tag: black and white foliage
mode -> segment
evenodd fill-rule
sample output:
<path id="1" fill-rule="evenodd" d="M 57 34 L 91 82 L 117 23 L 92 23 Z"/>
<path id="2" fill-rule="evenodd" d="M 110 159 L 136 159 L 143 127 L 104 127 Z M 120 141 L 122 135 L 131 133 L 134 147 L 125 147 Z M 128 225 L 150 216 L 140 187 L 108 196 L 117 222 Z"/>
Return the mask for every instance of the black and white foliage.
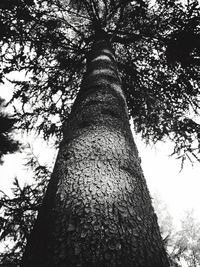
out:
<path id="1" fill-rule="evenodd" d="M 152 6 L 151 1 L 106 1 L 86 0 L 82 1 L 46 0 L 2 0 L 0 4 L 1 15 L 1 32 L 0 36 L 1 50 L 0 56 L 2 64 L 1 73 L 1 82 L 8 73 L 15 71 L 23 72 L 30 79 L 22 81 L 12 81 L 16 86 L 12 100 L 17 99 L 21 101 L 21 108 L 17 107 L 15 111 L 20 119 L 19 128 L 30 130 L 36 127 L 38 131 L 43 133 L 45 138 L 55 134 L 59 139 L 62 134 L 62 123 L 69 113 L 71 105 L 80 87 L 80 82 L 85 69 L 86 57 L 91 46 L 94 34 L 99 28 L 107 32 L 114 47 L 124 89 L 127 97 L 129 112 L 134 121 L 136 131 L 141 133 L 147 142 L 169 139 L 174 141 L 174 153 L 184 161 L 187 158 L 191 160 L 199 158 L 199 122 L 197 118 L 199 111 L 199 42 L 200 20 L 198 1 L 188 1 L 185 6 L 179 1 L 174 0 L 170 1 L 158 0 Z"/>

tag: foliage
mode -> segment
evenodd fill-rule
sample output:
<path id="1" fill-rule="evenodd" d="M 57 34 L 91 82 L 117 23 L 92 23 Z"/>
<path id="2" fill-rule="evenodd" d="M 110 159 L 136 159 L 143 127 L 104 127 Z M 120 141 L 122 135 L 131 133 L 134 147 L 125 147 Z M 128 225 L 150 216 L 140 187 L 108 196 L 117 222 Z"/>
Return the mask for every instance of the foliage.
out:
<path id="1" fill-rule="evenodd" d="M 9 153 L 12 153 L 18 150 L 19 148 L 19 143 L 11 138 L 11 132 L 13 129 L 14 122 L 15 124 L 17 119 L 9 117 L 3 110 L 4 106 L 5 107 L 4 101 L 1 97 L 0 100 L 0 140 L 0 164 L 2 164 L 2 156 Z"/>
<path id="2" fill-rule="evenodd" d="M 34 173 L 33 184 L 27 184 L 21 187 L 17 178 L 13 181 L 12 197 L 10 197 L 1 191 L 0 206 L 0 241 L 4 248 L 2 252 L 0 252 L 0 264 L 14 264 L 18 265 L 19 263 L 25 247 L 27 239 L 33 226 L 35 220 L 43 198 L 50 175 L 50 171 L 46 165 L 40 165 L 37 158 L 33 153 L 29 153 L 28 160 L 26 165 L 32 169 Z"/>
<path id="3" fill-rule="evenodd" d="M 154 194 L 153 197 L 153 206 L 156 212 L 158 218 L 158 222 L 160 230 L 165 247 L 167 248 L 168 243 L 171 236 L 174 231 L 173 220 L 173 219 L 171 215 L 168 210 L 166 203 L 163 201 L 161 199 L 158 195 L 159 194 Z"/>
<path id="4" fill-rule="evenodd" d="M 86 67 L 86 60 L 96 33 L 99 29 L 103 29 L 107 34 L 114 48 L 124 88 L 127 98 L 129 113 L 133 118 L 136 130 L 141 133 L 146 142 L 162 140 L 169 138 L 174 142 L 174 153 L 184 161 L 187 158 L 193 161 L 193 157 L 199 160 L 200 127 L 197 118 L 199 111 L 199 68 L 200 58 L 199 42 L 200 21 L 198 0 L 189 0 L 185 6 L 179 1 L 173 0 L 169 1 L 157 0 L 152 7 L 151 1 L 137 0 L 133 1 L 77 0 L 18 0 L 14 1 L 2 0 L 0 4 L 0 13 L 1 29 L 0 40 L 1 48 L 0 55 L 2 64 L 1 81 L 5 79 L 6 75 L 15 71 L 24 72 L 27 76 L 24 81 L 12 81 L 16 86 L 12 101 L 16 99 L 21 100 L 21 108 L 15 106 L 15 111 L 19 119 L 18 128 L 29 130 L 37 128 L 38 132 L 43 132 L 45 139 L 55 134 L 59 140 L 62 135 L 62 126 L 68 115 L 72 104 L 79 90 L 82 76 Z"/>

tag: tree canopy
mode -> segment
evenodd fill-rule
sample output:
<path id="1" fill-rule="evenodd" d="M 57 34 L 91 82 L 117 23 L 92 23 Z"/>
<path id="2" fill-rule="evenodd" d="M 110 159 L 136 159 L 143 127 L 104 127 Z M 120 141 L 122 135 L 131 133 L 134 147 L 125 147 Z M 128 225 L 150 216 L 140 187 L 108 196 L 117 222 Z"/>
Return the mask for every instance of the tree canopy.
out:
<path id="1" fill-rule="evenodd" d="M 197 117 L 199 113 L 199 100 L 200 30 L 200 8 L 197 1 L 193 0 L 189 1 L 184 5 L 181 1 L 171 0 L 157 0 L 152 5 L 152 1 L 92 0 L 34 0 L 2 0 L 0 4 L 0 23 L 1 31 L 0 36 L 1 82 L 5 81 L 8 74 L 14 71 L 23 72 L 25 79 L 20 81 L 11 80 L 15 85 L 15 90 L 11 101 L 18 100 L 15 111 L 19 119 L 18 127 L 27 130 L 36 129 L 44 134 L 44 138 L 48 138 L 52 135 L 56 135 L 59 140 L 62 135 L 63 123 L 68 116 L 71 105 L 79 90 L 82 77 L 86 67 L 86 58 L 98 29 L 103 29 L 107 34 L 114 48 L 123 86 L 127 99 L 129 114 L 133 119 L 136 132 L 140 132 L 142 136 L 147 142 L 171 139 L 174 143 L 174 153 L 184 161 L 187 157 L 192 161 L 194 157 L 199 160 L 200 125 Z"/>

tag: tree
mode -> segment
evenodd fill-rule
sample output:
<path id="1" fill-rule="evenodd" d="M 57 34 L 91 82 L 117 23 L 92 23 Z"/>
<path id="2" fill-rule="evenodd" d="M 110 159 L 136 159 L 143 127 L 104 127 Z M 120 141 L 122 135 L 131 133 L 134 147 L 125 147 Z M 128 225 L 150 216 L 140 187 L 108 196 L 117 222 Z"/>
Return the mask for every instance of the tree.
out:
<path id="1" fill-rule="evenodd" d="M 88 62 L 87 72 L 78 96 L 75 102 L 69 119 L 65 128 L 64 136 L 55 167 L 40 213 L 23 258 L 22 266 L 81 266 L 133 266 L 137 263 L 141 266 L 168 266 L 167 259 L 164 253 L 159 232 L 156 226 L 156 216 L 151 206 L 151 202 L 138 159 L 137 151 L 131 134 L 124 96 L 121 88 L 113 53 L 104 32 L 98 32 Z"/>
<path id="2" fill-rule="evenodd" d="M 16 141 L 12 139 L 10 135 L 13 128 L 14 123 L 16 123 L 16 119 L 14 118 L 9 117 L 3 110 L 4 107 L 5 109 L 4 102 L 4 101 L 1 97 L 0 100 L 0 126 L 1 124 L 0 133 L 0 164 L 4 163 L 3 162 L 2 157 L 6 154 L 16 152 L 19 148 L 19 142 Z"/>
<path id="3" fill-rule="evenodd" d="M 21 99 L 22 109 L 15 109 L 20 119 L 19 127 L 29 129 L 37 126 L 39 132 L 43 131 L 45 139 L 54 133 L 60 138 L 62 126 L 63 137 L 52 177 L 36 223 L 25 252 L 21 266 L 169 266 L 163 247 L 151 201 L 141 169 L 137 149 L 133 140 L 128 121 L 130 114 L 133 118 L 136 129 L 148 141 L 162 140 L 168 137 L 175 141 L 175 153 L 184 160 L 193 156 L 198 158 L 199 146 L 199 124 L 187 114 L 189 109 L 198 115 L 198 87 L 199 53 L 198 46 L 199 20 L 199 9 L 197 1 L 189 1 L 185 7 L 177 1 L 156 1 L 155 6 L 151 7 L 149 1 L 102 1 L 88 0 L 82 1 L 19 0 L 15 1 L 3 1 L 0 5 L 3 30 L 1 34 L 2 50 L 1 56 L 3 64 L 2 77 L 13 70 L 28 71 L 30 76 L 29 81 L 14 82 L 17 88 L 12 99 Z M 76 100 L 69 116 L 69 106 L 76 96 Z M 194 41 L 190 45 L 186 41 L 191 35 Z M 81 78 L 86 70 L 82 83 Z M 174 51 L 179 51 L 178 57 Z"/>

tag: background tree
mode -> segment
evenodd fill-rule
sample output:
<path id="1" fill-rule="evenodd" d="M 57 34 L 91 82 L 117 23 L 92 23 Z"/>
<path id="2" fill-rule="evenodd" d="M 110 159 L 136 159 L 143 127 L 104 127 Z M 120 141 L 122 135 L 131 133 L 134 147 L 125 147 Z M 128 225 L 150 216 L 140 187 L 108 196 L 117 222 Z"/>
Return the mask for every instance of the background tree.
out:
<path id="1" fill-rule="evenodd" d="M 191 267 L 196 267 L 200 265 L 200 224 L 195 217 L 193 212 L 191 211 L 190 211 L 185 214 L 185 218 L 183 218 L 181 228 L 179 231 L 177 231 L 172 239 L 172 250 L 171 255 L 180 265 L 181 267 L 181 263 L 185 263 L 186 266 Z"/>
<path id="2" fill-rule="evenodd" d="M 186 211 L 181 221 L 181 225 L 177 227 L 173 222 L 173 218 L 169 212 L 166 204 L 162 201 L 158 195 L 154 195 L 153 200 L 154 207 L 158 218 L 158 222 L 161 230 L 161 234 L 165 244 L 170 262 L 170 266 L 175 267 L 187 266 L 188 267 L 195 267 L 199 266 L 200 262 L 199 258 L 200 252 L 200 222 L 196 218 L 194 214 L 193 210 Z"/>
<path id="3" fill-rule="evenodd" d="M 19 148 L 19 142 L 12 139 L 11 134 L 12 129 L 13 131 L 13 126 L 15 122 L 16 124 L 16 119 L 9 116 L 4 112 L 5 106 L 4 100 L 1 97 L 0 99 L 0 126 L 1 124 L 0 131 L 0 164 L 4 163 L 3 162 L 2 159 L 3 155 L 5 155 L 9 153 L 12 153 L 18 150 Z"/>
<path id="4" fill-rule="evenodd" d="M 21 111 L 15 110 L 20 119 L 20 128 L 32 129 L 35 124 L 39 132 L 43 131 L 45 139 L 55 133 L 60 137 L 60 127 L 68 114 L 66 108 L 77 93 L 79 88 L 82 74 L 85 69 L 85 60 L 92 43 L 98 32 L 102 29 L 106 32 L 107 38 L 113 43 L 124 89 L 128 100 L 129 113 L 134 119 L 136 130 L 141 132 L 147 141 L 163 140 L 166 136 L 172 138 L 175 142 L 175 152 L 184 160 L 192 155 L 198 157 L 199 124 L 186 113 L 192 109 L 196 115 L 198 111 L 198 66 L 199 52 L 195 44 L 191 46 L 179 40 L 186 40 L 189 35 L 198 39 L 199 8 L 196 1 L 188 2 L 186 8 L 175 0 L 168 3 L 164 1 L 157 1 L 154 7 L 150 7 L 149 3 L 145 1 L 108 1 L 82 1 L 58 2 L 44 1 L 16 1 L 15 3 L 3 1 L 0 7 L 4 10 L 1 14 L 3 31 L 2 36 L 2 59 L 3 65 L 2 76 L 14 70 L 24 70 L 29 72 L 30 77 L 29 81 L 14 82 L 17 85 L 13 100 L 17 98 L 22 100 Z M 174 50 L 180 51 L 180 56 L 174 56 Z M 32 103 L 32 112 L 28 111 Z M 188 59 L 183 61 L 182 56 Z M 184 46 L 180 49 L 180 43 Z"/>

